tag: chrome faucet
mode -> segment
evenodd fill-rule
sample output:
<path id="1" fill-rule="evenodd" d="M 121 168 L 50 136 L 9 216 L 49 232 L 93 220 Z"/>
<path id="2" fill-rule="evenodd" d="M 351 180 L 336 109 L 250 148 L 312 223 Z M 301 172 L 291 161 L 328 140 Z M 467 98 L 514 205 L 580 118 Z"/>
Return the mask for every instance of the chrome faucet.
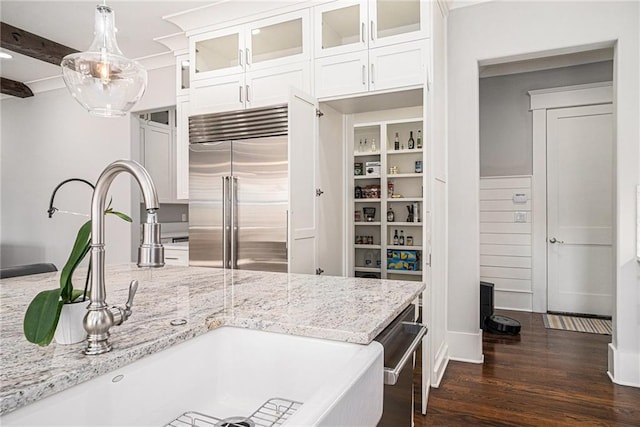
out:
<path id="1" fill-rule="evenodd" d="M 164 249 L 160 242 L 160 225 L 157 221 L 156 212 L 159 206 L 156 190 L 149 173 L 138 162 L 127 160 L 119 160 L 108 165 L 98 179 L 93 194 L 91 206 L 91 217 L 92 221 L 91 230 L 91 286 L 90 303 L 83 322 L 87 334 L 87 345 L 84 353 L 88 355 L 95 355 L 105 353 L 111 350 L 111 345 L 108 341 L 110 326 L 120 325 L 130 317 L 133 300 L 139 283 L 135 279 L 130 283 L 128 299 L 124 308 L 118 307 L 109 307 L 106 303 L 106 292 L 104 276 L 104 212 L 108 189 L 116 176 L 123 172 L 127 172 L 135 178 L 142 192 L 147 213 L 147 222 L 142 224 L 142 241 L 138 251 L 138 267 L 164 267 Z"/>

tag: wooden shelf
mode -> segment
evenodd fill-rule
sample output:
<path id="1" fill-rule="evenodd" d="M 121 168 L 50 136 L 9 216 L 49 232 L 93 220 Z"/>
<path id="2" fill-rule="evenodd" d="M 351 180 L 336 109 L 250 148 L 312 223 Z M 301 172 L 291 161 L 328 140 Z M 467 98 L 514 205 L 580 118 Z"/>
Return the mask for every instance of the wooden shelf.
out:
<path id="1" fill-rule="evenodd" d="M 379 150 L 374 152 L 354 152 L 354 157 L 377 156 L 381 155 L 380 154 Z M 411 151 L 416 151 L 414 150 L 413 150 Z"/>
<path id="2" fill-rule="evenodd" d="M 414 276 L 420 276 L 422 275 L 422 271 L 418 271 L 400 270 L 391 270 L 387 269 L 387 274 L 409 275 Z"/>
<path id="3" fill-rule="evenodd" d="M 388 203 L 392 203 L 396 202 L 400 203 L 401 202 L 422 202 L 424 198 L 420 197 L 406 197 L 392 198 L 388 197 L 387 200 Z M 356 199 L 354 200 L 358 200 L 360 199 Z"/>
<path id="4" fill-rule="evenodd" d="M 381 222 L 377 221 L 370 222 L 362 221 L 358 221 L 360 222 L 355 222 L 353 223 L 357 226 L 377 226 L 381 225 Z"/>
<path id="5" fill-rule="evenodd" d="M 358 199 L 354 199 L 354 202 L 358 203 L 367 202 L 379 202 L 382 200 L 379 198 L 362 198 Z"/>
<path id="6" fill-rule="evenodd" d="M 354 244 L 354 248 L 359 249 L 381 249 L 381 245 L 377 244 Z"/>
<path id="7" fill-rule="evenodd" d="M 379 179 L 382 177 L 379 175 L 354 175 L 354 177 L 352 177 L 356 180 L 371 179 Z"/>
<path id="8" fill-rule="evenodd" d="M 418 226 L 418 227 L 423 225 L 423 223 L 421 222 L 388 222 L 387 225 L 389 227 L 402 227 L 411 226 L 415 227 Z"/>
<path id="9" fill-rule="evenodd" d="M 390 180 L 398 178 L 411 178 L 422 177 L 424 173 L 398 173 L 396 174 L 388 174 L 387 176 L 387 180 Z"/>
<path id="10" fill-rule="evenodd" d="M 354 271 L 365 272 L 379 273 L 381 272 L 381 268 L 370 267 L 366 267 L 356 266 L 355 268 L 354 266 Z"/>
<path id="11" fill-rule="evenodd" d="M 397 245 L 389 244 L 387 247 L 388 250 L 413 250 L 420 251 L 422 250 L 422 246 L 412 245 L 414 246 L 401 245 Z"/>
<path id="12" fill-rule="evenodd" d="M 423 152 L 423 149 L 411 149 L 397 150 L 389 149 L 387 152 L 388 155 L 402 154 L 421 153 Z"/>

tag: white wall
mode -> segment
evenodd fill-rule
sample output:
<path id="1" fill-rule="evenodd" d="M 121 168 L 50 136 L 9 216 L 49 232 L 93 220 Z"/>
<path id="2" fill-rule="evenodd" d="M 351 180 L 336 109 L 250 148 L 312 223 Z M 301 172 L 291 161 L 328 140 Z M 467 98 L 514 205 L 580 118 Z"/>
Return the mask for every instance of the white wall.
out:
<path id="1" fill-rule="evenodd" d="M 41 93 L 27 99 L 7 98 L 0 102 L 2 124 L 0 148 L 1 185 L 0 206 L 0 262 L 3 267 L 38 262 L 53 262 L 60 270 L 66 261 L 78 229 L 88 218 L 57 213 L 49 220 L 47 213 L 50 195 L 57 184 L 70 177 L 83 178 L 95 183 L 100 173 L 109 162 L 131 157 L 130 128 L 130 117 L 114 118 L 98 118 L 90 116 L 71 96 L 65 88 Z M 168 68 L 149 71 L 149 87 L 137 108 L 151 108 L 175 104 L 175 74 L 173 66 Z M 130 260 L 131 225 L 110 216 L 106 228 L 106 263 L 124 262 Z M 65 185 L 57 193 L 54 205 L 59 209 L 86 213 L 90 212 L 91 189 L 84 184 L 72 182 Z M 119 177 L 112 186 L 113 208 L 131 214 L 131 178 Z"/>
<path id="2" fill-rule="evenodd" d="M 613 76 L 613 61 L 605 61 L 596 63 L 532 72 L 521 73 L 480 79 L 479 88 L 480 112 L 480 177 L 499 176 L 531 175 L 533 171 L 532 113 L 529 109 L 531 103 L 527 92 L 531 90 L 607 81 L 611 81 Z"/>
<path id="3" fill-rule="evenodd" d="M 616 382 L 640 386 L 640 267 L 635 258 L 635 186 L 640 180 L 640 122 L 640 65 L 639 2 L 491 2 L 450 11 L 448 30 L 449 175 L 449 250 L 448 334 L 452 358 L 482 361 L 481 337 L 477 322 L 479 307 L 479 220 L 478 215 L 479 159 L 479 116 L 478 61 L 496 58 L 513 57 L 533 52 L 564 53 L 565 49 L 577 46 L 602 46 L 603 42 L 615 42 L 614 68 L 616 115 L 617 221 L 616 236 L 616 306 L 614 316 L 614 334 L 610 354 L 610 373 Z"/>

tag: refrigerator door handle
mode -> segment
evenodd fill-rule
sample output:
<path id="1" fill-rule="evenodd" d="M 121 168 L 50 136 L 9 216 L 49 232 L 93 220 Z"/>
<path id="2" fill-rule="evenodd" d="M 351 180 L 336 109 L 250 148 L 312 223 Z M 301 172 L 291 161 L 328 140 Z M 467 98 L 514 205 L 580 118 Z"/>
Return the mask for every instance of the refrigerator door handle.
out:
<path id="1" fill-rule="evenodd" d="M 224 269 L 229 267 L 229 248 L 230 242 L 229 235 L 230 231 L 229 214 L 229 176 L 222 176 L 222 220 L 223 228 L 222 226 L 223 265 Z"/>
<path id="2" fill-rule="evenodd" d="M 231 233 L 230 237 L 231 243 L 231 268 L 236 269 L 238 268 L 237 261 L 238 263 L 238 229 L 237 190 L 238 180 L 236 176 L 230 176 L 231 198 L 230 209 L 232 226 L 231 227 Z"/>

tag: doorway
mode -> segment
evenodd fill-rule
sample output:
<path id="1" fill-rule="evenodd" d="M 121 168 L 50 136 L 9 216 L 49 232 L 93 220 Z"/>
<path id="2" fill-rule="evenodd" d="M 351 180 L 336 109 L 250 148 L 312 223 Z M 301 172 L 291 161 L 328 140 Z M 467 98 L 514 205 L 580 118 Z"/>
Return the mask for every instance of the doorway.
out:
<path id="1" fill-rule="evenodd" d="M 613 77 L 612 49 L 600 51 L 602 60 L 564 67 L 570 59 L 566 54 L 556 61 L 545 57 L 545 64 L 562 63 L 561 67 L 538 69 L 533 62 L 480 67 L 480 280 L 495 283 L 494 299 L 496 308 L 525 311 L 547 312 L 547 248 L 555 244 L 548 242 L 547 229 L 547 209 L 546 131 L 547 111 L 571 105 L 583 105 L 584 99 L 574 104 L 555 105 L 542 109 L 541 104 L 533 104 L 532 94 L 539 95 L 536 99 L 560 100 L 559 89 L 546 89 L 565 87 L 587 89 L 592 85 L 598 94 L 613 92 L 610 81 Z M 613 200 L 613 175 L 611 171 L 608 183 L 610 190 L 606 193 Z M 608 283 L 612 290 L 614 281 L 611 273 Z M 498 185 L 500 190 L 487 189 L 489 185 Z M 556 236 L 556 248 L 563 238 Z M 577 90 L 578 96 L 584 95 L 585 90 Z M 605 268 L 599 270 L 602 275 L 608 274 Z M 595 105 L 606 102 L 598 98 Z M 592 314 L 601 314 L 589 308 Z M 574 309 L 565 311 L 585 312 Z M 541 122 L 545 128 L 538 128 Z M 610 83 L 591 83 L 605 81 Z M 607 205 L 612 209 L 612 202 Z"/>

